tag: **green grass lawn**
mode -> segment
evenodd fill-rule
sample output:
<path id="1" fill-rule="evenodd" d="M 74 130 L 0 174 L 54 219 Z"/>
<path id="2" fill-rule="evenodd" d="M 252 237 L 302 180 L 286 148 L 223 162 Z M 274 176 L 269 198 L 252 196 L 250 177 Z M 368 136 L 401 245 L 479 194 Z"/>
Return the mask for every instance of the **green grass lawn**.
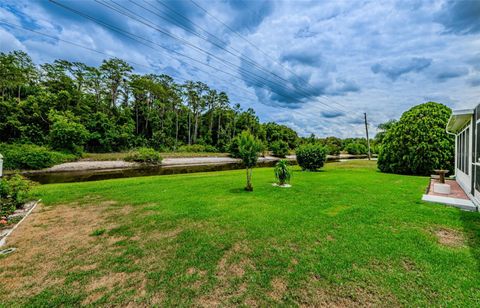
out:
<path id="1" fill-rule="evenodd" d="M 40 185 L 36 190 L 44 205 L 16 230 L 8 244 L 18 248 L 17 252 L 0 259 L 0 303 L 7 305 L 42 305 L 46 306 L 88 304 L 96 305 L 221 306 L 270 306 L 274 305 L 325 306 L 477 306 L 480 302 L 480 221 L 479 214 L 422 202 L 421 197 L 428 182 L 427 178 L 377 173 L 375 162 L 355 161 L 327 164 L 322 172 L 304 172 L 294 169 L 291 189 L 273 187 L 273 170 L 269 168 L 255 169 L 253 173 L 254 192 L 244 192 L 245 172 L 241 170 L 233 171 L 136 178 L 70 184 Z"/>

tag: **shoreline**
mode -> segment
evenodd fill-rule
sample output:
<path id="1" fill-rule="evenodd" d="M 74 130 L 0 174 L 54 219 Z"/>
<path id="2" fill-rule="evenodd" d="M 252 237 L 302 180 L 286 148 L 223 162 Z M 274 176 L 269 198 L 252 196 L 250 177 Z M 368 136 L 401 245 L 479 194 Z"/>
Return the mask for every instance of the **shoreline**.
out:
<path id="1" fill-rule="evenodd" d="M 121 160 L 81 160 L 73 162 L 69 162 L 56 165 L 49 168 L 37 170 L 20 170 L 20 173 L 25 175 L 32 174 L 43 174 L 71 172 L 94 171 L 122 170 L 137 169 L 144 169 L 152 167 L 158 168 L 159 167 L 165 168 L 174 167 L 205 166 L 232 164 L 237 164 L 241 163 L 241 159 L 224 156 L 211 156 L 209 157 L 195 157 L 167 158 L 163 159 L 161 164 L 157 165 L 151 165 L 134 162 L 129 162 Z M 327 162 L 346 159 L 362 159 L 367 158 L 367 155 L 361 155 L 341 154 L 337 156 L 327 155 Z M 284 158 L 280 158 L 272 156 L 259 157 L 258 163 L 274 162 L 283 159 L 291 161 L 296 161 L 296 155 L 288 155 Z M 10 170 L 5 170 L 6 175 L 14 173 L 16 171 Z"/>

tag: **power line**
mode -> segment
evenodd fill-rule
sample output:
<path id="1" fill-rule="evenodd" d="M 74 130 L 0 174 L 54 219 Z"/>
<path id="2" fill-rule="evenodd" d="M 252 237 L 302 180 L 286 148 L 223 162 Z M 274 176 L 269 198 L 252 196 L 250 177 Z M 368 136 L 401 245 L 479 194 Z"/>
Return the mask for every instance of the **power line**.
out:
<path id="1" fill-rule="evenodd" d="M 279 65 L 292 74 L 299 80 L 304 83 L 311 88 L 311 86 L 308 81 L 303 78 L 297 74 L 292 70 L 286 66 L 279 62 L 274 59 L 274 57 L 265 52 L 261 49 L 255 44 L 239 33 L 234 29 L 233 29 L 227 24 L 204 8 L 195 1 L 194 0 L 190 0 L 192 3 L 206 14 L 214 19 L 218 22 L 225 26 L 229 31 L 235 34 L 240 38 L 246 42 L 264 55 L 277 65 Z M 332 102 L 343 107 L 348 108 L 348 107 L 344 105 L 334 101 Z M 331 100 L 326 95 L 320 95 L 326 99 Z"/>
<path id="2" fill-rule="evenodd" d="M 107 24 L 96 19 L 88 15 L 73 9 L 69 9 L 75 13 L 83 17 L 89 19 L 106 27 L 113 31 L 121 34 L 127 36 L 127 37 L 156 51 L 159 50 L 145 43 L 146 42 L 156 45 L 175 54 L 185 57 L 202 65 L 207 66 L 211 68 L 229 75 L 237 79 L 244 80 L 228 72 L 224 71 L 220 69 L 204 63 L 193 58 L 162 46 L 142 37 L 121 29 L 117 27 Z M 289 111 L 295 114 L 312 115 L 298 111 Z M 65 42 L 67 41 L 57 38 L 50 36 L 51 38 L 61 40 Z M 146 66 L 142 64 L 136 63 L 137 65 Z M 271 91 L 275 94 L 282 95 L 273 91 Z M 88 50 L 95 51 L 90 48 L 87 47 Z M 74 43 L 75 45 L 80 47 L 79 44 Z M 105 53 L 101 53 L 110 56 L 112 56 Z M 178 60 L 182 62 L 183 61 L 179 59 L 175 59 Z M 64 5 L 58 4 L 62 7 Z M 167 55 L 171 57 L 168 53 Z M 183 79 L 185 78 L 177 77 Z M 74 42 L 67 42 L 70 43 Z"/>
<path id="3" fill-rule="evenodd" d="M 131 18 L 147 26 L 148 27 L 158 31 L 161 33 L 180 41 L 193 48 L 200 51 L 222 63 L 228 66 L 237 68 L 243 72 L 247 74 L 253 75 L 257 82 L 270 83 L 282 88 L 284 85 L 276 83 L 272 80 L 266 79 L 259 75 L 245 69 L 229 61 L 222 59 L 218 57 L 212 53 L 201 48 L 196 45 L 189 42 L 184 39 L 174 35 L 162 29 L 158 29 L 157 25 L 152 26 L 152 24 L 149 20 L 142 17 L 121 5 L 114 2 L 114 4 L 131 13 L 128 14 L 109 4 L 102 3 L 97 0 L 96 2 L 119 13 L 123 15 Z M 288 94 L 281 93 L 271 90 L 272 87 L 270 85 L 270 91 L 278 95 L 293 101 L 301 102 L 296 99 Z M 328 105 L 320 101 L 320 103 L 330 108 L 335 108 Z M 147 23 L 141 19 L 147 20 Z M 134 17 L 131 17 L 133 13 Z M 52 2 L 56 1 L 51 0 Z M 344 112 L 344 110 L 341 111 Z"/>
<path id="4" fill-rule="evenodd" d="M 124 30 L 115 26 L 113 26 L 97 19 L 87 14 L 81 12 L 72 8 L 68 7 L 53 0 L 49 1 L 64 8 L 78 15 L 90 20 L 103 26 L 113 31 L 125 36 L 129 38 L 156 51 L 159 50 L 147 44 L 148 43 L 155 45 L 170 52 L 186 58 L 202 65 L 207 66 L 211 68 L 226 74 L 234 78 L 244 81 L 243 79 L 231 73 L 221 69 L 202 62 L 194 58 L 166 47 L 143 37 Z M 273 92 L 281 96 L 281 93 Z M 182 60 L 176 59 L 180 61 Z"/>
<path id="5" fill-rule="evenodd" d="M 0 20 L 1 23 L 11 26 L 11 27 L 31 32 L 40 35 L 47 37 L 51 39 L 63 42 L 93 52 L 104 55 L 108 57 L 115 57 L 115 55 L 109 54 L 105 52 L 73 42 L 53 36 L 33 29 L 22 26 L 19 26 L 3 20 Z M 163 68 L 153 65 L 148 66 L 137 62 L 131 61 L 125 61 L 130 64 L 144 67 L 149 69 L 152 67 L 161 70 Z M 245 99 L 243 100 L 248 101 L 251 99 L 234 94 L 238 98 Z M 178 76 L 173 76 L 177 79 L 180 79 L 185 81 L 189 81 L 188 79 Z M 306 115 L 308 114 L 297 111 L 290 111 L 297 114 Z M 243 91 L 245 90 L 237 86 L 232 83 L 228 83 L 232 86 L 236 87 Z M 45 21 L 49 22 L 48 20 L 42 19 Z M 251 93 L 244 92 L 249 95 Z M 24 16 L 31 17 L 24 14 Z M 157 51 L 159 50 L 153 49 Z M 182 60 L 178 60 L 182 62 Z"/>
<path id="6" fill-rule="evenodd" d="M 89 47 L 73 42 L 56 37 L 42 32 L 21 26 L 16 25 L 0 19 L 0 22 L 9 26 L 15 28 L 31 32 L 40 35 L 75 46 L 83 49 L 103 55 L 109 57 L 115 57 L 117 56 L 100 51 L 100 50 Z M 126 59 L 126 62 L 132 65 L 140 66 L 148 68 L 157 68 L 158 70 L 162 70 L 162 68 L 154 65 L 146 65 L 132 61 Z M 189 81 L 191 80 L 178 76 L 174 76 L 174 78 L 183 80 L 184 81 Z M 248 101 L 248 99 L 244 97 L 236 95 L 238 98 L 242 98 Z"/>
<path id="7" fill-rule="evenodd" d="M 187 17 L 175 10 L 171 8 L 163 2 L 159 1 L 160 4 L 178 16 L 194 25 L 201 30 L 217 40 L 223 44 L 220 44 L 213 42 L 207 37 L 203 35 L 197 31 L 183 25 L 176 20 L 171 18 L 166 17 L 157 13 L 161 11 L 148 2 L 144 0 L 145 3 L 152 7 L 157 11 L 155 12 L 150 9 L 132 0 L 130 2 L 139 7 L 167 21 L 168 22 L 172 22 L 186 31 L 223 50 L 229 54 L 236 57 L 240 57 L 247 62 L 265 73 L 270 74 L 286 83 L 290 84 L 291 82 L 283 77 L 275 73 L 270 71 L 264 67 L 260 65 L 253 59 L 243 54 L 238 50 L 230 46 L 229 49 L 234 50 L 236 54 L 232 52 L 225 47 L 227 43 L 213 34 L 192 21 L 191 19 Z M 307 97 L 316 97 L 317 95 L 313 93 L 307 91 L 302 88 L 295 88 L 295 90 L 300 92 L 303 91 L 303 94 Z M 112 0 L 112 2 L 126 10 L 128 9 Z M 143 17 L 145 19 L 150 22 L 149 20 Z M 135 14 L 130 10 L 131 13 Z M 95 1 L 99 2 L 98 0 Z"/>

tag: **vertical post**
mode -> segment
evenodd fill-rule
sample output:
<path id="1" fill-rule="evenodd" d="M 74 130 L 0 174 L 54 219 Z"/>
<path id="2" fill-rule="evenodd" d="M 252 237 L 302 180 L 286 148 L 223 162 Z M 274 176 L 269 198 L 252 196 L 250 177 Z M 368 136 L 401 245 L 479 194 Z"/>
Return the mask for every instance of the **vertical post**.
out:
<path id="1" fill-rule="evenodd" d="M 0 179 L 3 175 L 3 157 L 0 153 Z"/>
<path id="2" fill-rule="evenodd" d="M 367 115 L 365 112 L 364 115 L 365 123 L 366 135 L 368 150 L 368 159 L 371 160 L 371 154 L 369 138 L 368 128 Z"/>

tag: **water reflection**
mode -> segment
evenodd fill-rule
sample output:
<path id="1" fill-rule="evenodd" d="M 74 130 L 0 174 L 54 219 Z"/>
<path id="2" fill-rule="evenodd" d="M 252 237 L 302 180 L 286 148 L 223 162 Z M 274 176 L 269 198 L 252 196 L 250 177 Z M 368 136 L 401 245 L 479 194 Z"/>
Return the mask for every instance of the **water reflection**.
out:
<path id="1" fill-rule="evenodd" d="M 241 169 L 245 167 L 240 163 L 223 163 L 221 164 L 193 165 L 171 166 L 147 166 L 125 169 L 91 170 L 60 172 L 24 172 L 23 175 L 32 180 L 41 184 L 64 183 L 92 181 L 121 178 L 147 176 L 176 174 L 202 172 L 219 171 Z M 257 167 L 273 167 L 277 161 L 262 161 L 257 164 Z M 326 162 L 339 161 L 339 158 L 329 157 Z M 297 163 L 293 161 L 292 163 Z"/>

